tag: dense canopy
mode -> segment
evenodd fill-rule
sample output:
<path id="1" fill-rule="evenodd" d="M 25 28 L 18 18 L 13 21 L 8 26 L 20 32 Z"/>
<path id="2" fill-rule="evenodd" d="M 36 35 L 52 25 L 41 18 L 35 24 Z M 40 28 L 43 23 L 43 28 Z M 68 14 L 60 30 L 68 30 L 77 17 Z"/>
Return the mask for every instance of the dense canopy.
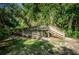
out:
<path id="1" fill-rule="evenodd" d="M 1 40 L 6 40 L 8 38 L 13 35 L 17 36 L 21 35 L 28 36 L 29 36 L 30 40 L 31 38 L 31 36 L 32 35 L 33 35 L 30 29 L 34 28 L 35 27 L 47 26 L 47 27 L 51 26 L 55 26 L 62 30 L 62 32 L 64 31 L 66 37 L 79 38 L 79 4 L 73 3 L 75 4 L 71 3 L 71 4 L 60 3 L 54 4 L 56 3 L 51 4 L 47 3 L 48 4 L 44 3 L 26 3 L 28 4 L 24 3 L 25 4 L 21 3 L 0 3 L 0 40 L 3 41 Z M 44 34 L 42 35 L 40 36 L 43 37 L 43 35 L 47 36 L 47 32 L 43 31 L 36 31 L 37 33 L 39 32 Z M 27 35 L 23 34 L 22 34 L 23 32 L 25 33 L 27 33 Z M 47 52 L 46 52 L 48 54 L 52 54 Z M 30 33 L 32 34 L 30 36 L 29 32 Z M 25 30 L 25 31 L 21 31 L 23 30 Z M 21 34 L 19 33 L 22 32 L 22 33 Z M 52 36 L 51 33 L 50 36 Z M 48 42 L 47 44 L 49 45 Z M 39 43 L 38 45 L 40 45 Z M 28 52 L 27 54 L 29 54 Z"/>

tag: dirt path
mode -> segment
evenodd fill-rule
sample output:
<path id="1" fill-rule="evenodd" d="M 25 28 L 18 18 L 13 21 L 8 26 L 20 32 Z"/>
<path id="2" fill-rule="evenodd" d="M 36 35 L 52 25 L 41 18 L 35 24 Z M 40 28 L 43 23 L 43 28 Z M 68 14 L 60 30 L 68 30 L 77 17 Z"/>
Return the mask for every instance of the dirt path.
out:
<path id="1" fill-rule="evenodd" d="M 52 38 L 54 42 L 55 39 L 57 42 L 60 39 L 61 40 L 61 38 L 65 38 L 63 39 L 64 43 L 62 45 L 64 47 L 64 51 L 68 52 L 66 54 L 79 54 L 79 39 L 74 39 L 74 38 L 65 37 L 65 33 L 63 32 L 61 30 L 51 26 L 49 27 L 49 30 L 52 30 L 50 31 L 52 33 L 52 35 L 54 35 L 55 37 L 58 37 L 59 39 L 56 39 L 56 38 Z M 73 53 L 70 53 L 73 52 Z M 70 51 L 72 51 L 70 52 Z M 54 33 L 55 32 L 55 33 Z M 55 35 L 54 34 L 55 34 Z"/>
<path id="2" fill-rule="evenodd" d="M 64 47 L 68 48 L 69 49 L 70 49 L 77 54 L 79 54 L 79 40 L 77 39 L 69 38 L 67 36 L 64 40 Z"/>
<path id="3" fill-rule="evenodd" d="M 53 45 L 57 46 L 55 47 L 61 49 L 61 52 L 59 53 L 66 55 L 77 55 L 78 54 L 79 56 L 79 40 L 77 39 L 66 37 L 65 39 L 61 39 L 53 37 L 49 37 L 51 38 L 47 38 L 49 42 L 53 43 L 51 44 L 56 43 Z"/>

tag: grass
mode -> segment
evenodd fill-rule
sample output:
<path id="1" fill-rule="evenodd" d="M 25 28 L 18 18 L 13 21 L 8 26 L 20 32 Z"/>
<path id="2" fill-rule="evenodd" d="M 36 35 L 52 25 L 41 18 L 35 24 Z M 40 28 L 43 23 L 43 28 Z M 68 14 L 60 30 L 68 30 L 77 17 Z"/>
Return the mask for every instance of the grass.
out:
<path id="1" fill-rule="evenodd" d="M 23 42 L 23 44 L 28 45 L 30 45 L 34 44 L 37 40 L 33 39 L 29 40 L 27 40 Z"/>
<path id="2" fill-rule="evenodd" d="M 57 43 L 55 42 L 51 42 L 43 40 L 31 39 L 26 39 L 18 38 L 14 40 L 13 40 L 10 46 L 10 43 L 9 46 L 2 49 L 2 52 L 0 53 L 1 55 L 4 50 L 4 53 L 2 54 L 15 55 L 46 55 L 55 54 L 59 54 L 59 53 L 58 49 L 59 50 L 56 46 L 55 48 L 56 43 L 58 46 L 58 41 Z M 60 43 L 60 42 L 59 41 L 59 43 Z"/>

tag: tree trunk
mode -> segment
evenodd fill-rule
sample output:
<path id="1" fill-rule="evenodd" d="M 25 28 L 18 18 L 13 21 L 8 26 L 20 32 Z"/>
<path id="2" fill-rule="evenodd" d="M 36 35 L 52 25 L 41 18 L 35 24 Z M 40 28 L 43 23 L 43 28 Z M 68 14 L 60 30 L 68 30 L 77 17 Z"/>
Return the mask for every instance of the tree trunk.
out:
<path id="1" fill-rule="evenodd" d="M 69 21 L 68 26 L 69 31 L 72 27 L 73 17 L 73 15 Z"/>

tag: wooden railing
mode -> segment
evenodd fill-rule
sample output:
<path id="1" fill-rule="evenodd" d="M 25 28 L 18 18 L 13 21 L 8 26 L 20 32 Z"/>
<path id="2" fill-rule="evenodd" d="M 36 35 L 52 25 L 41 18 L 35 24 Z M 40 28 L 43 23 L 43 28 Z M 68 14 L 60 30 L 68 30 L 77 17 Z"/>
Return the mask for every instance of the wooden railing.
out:
<path id="1" fill-rule="evenodd" d="M 64 37 L 64 33 L 63 35 L 61 31 L 60 32 L 54 31 L 57 29 L 52 28 L 52 30 L 47 26 L 36 26 L 38 27 L 25 28 L 20 30 L 16 29 L 18 30 L 14 33 L 20 35 L 27 37 L 30 36 L 28 37 L 36 36 L 34 35 L 39 36 L 47 36 L 48 37 L 53 36 L 63 38 Z M 39 33 L 38 34 L 38 32 L 39 32 Z M 46 33 L 46 34 L 45 35 L 45 33 Z"/>

